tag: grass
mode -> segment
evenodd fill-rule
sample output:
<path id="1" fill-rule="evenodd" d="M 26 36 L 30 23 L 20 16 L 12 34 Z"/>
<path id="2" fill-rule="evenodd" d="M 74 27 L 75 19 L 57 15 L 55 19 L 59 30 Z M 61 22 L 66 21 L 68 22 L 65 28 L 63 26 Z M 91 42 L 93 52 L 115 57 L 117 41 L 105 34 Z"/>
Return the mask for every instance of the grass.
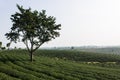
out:
<path id="1" fill-rule="evenodd" d="M 120 59 L 120 55 L 112 54 L 99 54 L 95 53 L 83 52 L 71 50 L 37 50 L 34 56 L 35 61 L 30 63 L 28 54 L 26 50 L 13 50 L 7 51 L 7 50 L 5 51 L 1 51 L 0 54 L 0 80 L 120 80 L 120 65 L 119 63 Z"/>

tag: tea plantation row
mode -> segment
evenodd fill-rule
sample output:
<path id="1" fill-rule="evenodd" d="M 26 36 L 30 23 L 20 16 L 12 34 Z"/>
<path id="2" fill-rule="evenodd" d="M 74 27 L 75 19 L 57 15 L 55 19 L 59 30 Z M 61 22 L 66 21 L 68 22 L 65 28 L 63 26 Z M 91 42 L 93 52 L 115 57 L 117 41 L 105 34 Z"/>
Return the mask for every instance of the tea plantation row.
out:
<path id="1" fill-rule="evenodd" d="M 0 80 L 120 80 L 120 70 L 119 66 L 120 56 L 118 55 L 110 55 L 93 53 L 79 52 L 68 50 L 37 50 L 34 56 L 35 61 L 31 62 L 29 60 L 29 56 L 26 50 L 11 50 L 7 51 L 7 50 L 5 51 L 0 51 Z M 116 62 L 114 65 L 113 63 L 107 64 L 107 62 L 108 62 Z M 93 62 L 100 62 L 96 64 L 95 64 L 91 63 Z M 88 62 L 92 62 L 90 63 L 92 64 L 88 64 Z M 104 66 L 101 65 L 105 64 L 104 65 Z"/>

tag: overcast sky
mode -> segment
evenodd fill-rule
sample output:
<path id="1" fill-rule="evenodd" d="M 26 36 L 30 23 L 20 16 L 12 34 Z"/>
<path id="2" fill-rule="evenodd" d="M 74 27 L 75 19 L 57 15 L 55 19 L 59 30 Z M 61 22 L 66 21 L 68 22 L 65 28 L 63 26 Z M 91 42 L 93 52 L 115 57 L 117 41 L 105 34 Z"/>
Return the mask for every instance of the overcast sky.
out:
<path id="1" fill-rule="evenodd" d="M 56 21 L 62 25 L 62 30 L 60 31 L 61 35 L 60 37 L 45 44 L 41 47 L 49 47 L 68 46 L 81 46 L 88 45 L 107 46 L 112 46 L 120 45 L 120 0 L 0 0 L 0 8 L 1 12 L 0 17 L 0 41 L 1 41 L 5 44 L 8 42 L 4 35 L 5 33 L 9 31 L 11 26 L 12 26 L 12 23 L 9 17 L 17 11 L 16 4 L 23 5 L 24 8 L 28 8 L 30 7 L 33 9 L 31 10 L 36 10 L 40 11 L 43 9 L 45 9 L 46 10 L 48 15 L 53 16 L 55 16 L 57 20 Z M 12 46 L 16 46 L 23 47 L 25 46 L 22 44 L 16 44 L 18 45 L 13 44 Z"/>

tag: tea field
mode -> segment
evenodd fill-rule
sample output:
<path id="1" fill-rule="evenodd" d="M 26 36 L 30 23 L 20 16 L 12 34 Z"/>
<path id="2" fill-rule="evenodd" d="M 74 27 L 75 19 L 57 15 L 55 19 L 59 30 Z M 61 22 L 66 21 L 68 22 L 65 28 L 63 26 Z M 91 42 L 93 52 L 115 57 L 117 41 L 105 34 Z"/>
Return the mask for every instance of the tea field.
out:
<path id="1" fill-rule="evenodd" d="M 100 53 L 102 54 L 94 53 L 84 52 L 72 50 L 37 50 L 34 56 L 34 61 L 32 62 L 29 61 L 29 56 L 27 51 L 25 50 L 3 50 L 5 51 L 0 51 L 0 80 L 120 80 L 120 55 L 114 54 L 106 54 Z"/>

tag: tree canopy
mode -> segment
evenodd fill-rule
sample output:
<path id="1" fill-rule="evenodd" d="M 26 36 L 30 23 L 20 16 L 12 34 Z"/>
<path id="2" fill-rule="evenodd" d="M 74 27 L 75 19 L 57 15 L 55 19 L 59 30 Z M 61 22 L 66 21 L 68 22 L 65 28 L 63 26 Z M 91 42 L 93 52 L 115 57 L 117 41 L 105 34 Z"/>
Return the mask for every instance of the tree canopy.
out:
<path id="1" fill-rule="evenodd" d="M 40 46 L 46 42 L 47 42 L 60 36 L 60 33 L 57 31 L 61 30 L 61 24 L 56 24 L 56 18 L 52 16 L 48 16 L 47 17 L 46 12 L 47 11 L 43 10 L 40 12 L 39 12 L 36 10 L 32 11 L 31 8 L 27 9 L 24 9 L 23 6 L 21 6 L 17 5 L 17 7 L 19 11 L 19 12 L 14 13 L 16 14 L 11 15 L 11 18 L 10 19 L 12 20 L 13 24 L 11 28 L 10 32 L 6 33 L 5 35 L 10 42 L 14 42 L 16 43 L 21 41 L 26 45 L 27 49 L 29 52 L 31 56 L 31 60 L 32 62 L 32 58 L 33 52 L 37 50 Z"/>

